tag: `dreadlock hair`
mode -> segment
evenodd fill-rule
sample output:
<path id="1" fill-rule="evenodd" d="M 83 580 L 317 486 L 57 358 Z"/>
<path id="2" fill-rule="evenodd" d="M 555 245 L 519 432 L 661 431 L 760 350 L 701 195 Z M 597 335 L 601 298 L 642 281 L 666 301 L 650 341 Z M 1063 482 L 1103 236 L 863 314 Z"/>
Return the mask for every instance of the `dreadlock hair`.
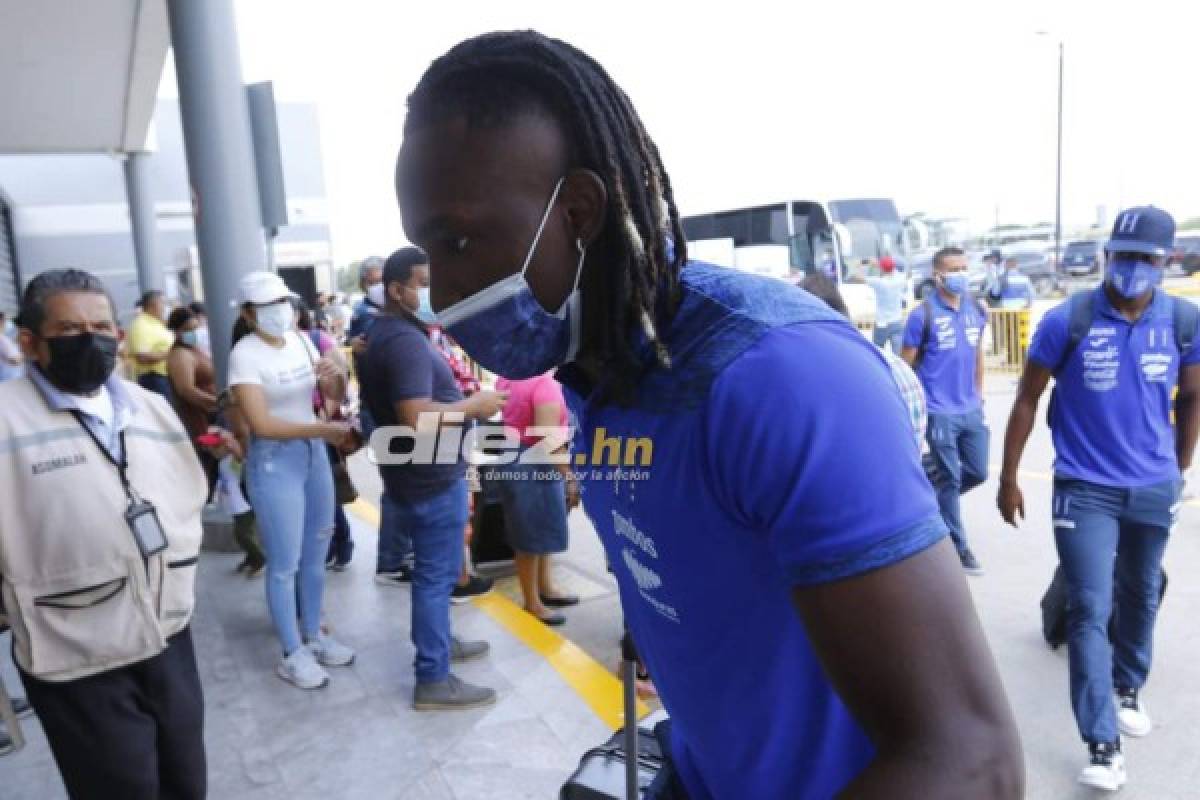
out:
<path id="1" fill-rule="evenodd" d="M 499 127 L 529 113 L 548 114 L 559 126 L 568 144 L 568 168 L 590 169 L 603 180 L 609 199 L 604 225 L 593 248 L 601 254 L 582 275 L 586 355 L 599 363 L 615 397 L 628 397 L 645 366 L 636 345 L 639 330 L 652 347 L 659 365 L 669 367 L 671 361 L 659 333 L 673 315 L 680 299 L 679 274 L 686 261 L 686 246 L 670 180 L 658 151 L 629 99 L 598 62 L 571 45 L 533 31 L 493 32 L 462 42 L 432 63 L 409 98 L 405 133 L 452 118 L 464 117 L 469 129 Z"/>

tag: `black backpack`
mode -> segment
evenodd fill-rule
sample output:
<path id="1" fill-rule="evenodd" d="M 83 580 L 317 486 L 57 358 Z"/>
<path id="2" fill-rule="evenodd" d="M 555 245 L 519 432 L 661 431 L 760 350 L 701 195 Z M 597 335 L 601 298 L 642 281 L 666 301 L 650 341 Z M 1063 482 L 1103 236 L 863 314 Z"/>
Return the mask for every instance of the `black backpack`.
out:
<path id="1" fill-rule="evenodd" d="M 1081 342 L 1088 334 L 1094 321 L 1097 293 L 1103 289 L 1078 291 L 1069 297 L 1068 339 L 1062 355 L 1051 372 L 1057 379 Z M 1197 324 L 1200 319 L 1200 309 L 1188 300 L 1170 295 L 1175 344 L 1180 356 L 1193 346 Z M 1046 424 L 1052 427 L 1053 411 L 1055 406 L 1056 390 L 1052 390 L 1046 413 Z"/>

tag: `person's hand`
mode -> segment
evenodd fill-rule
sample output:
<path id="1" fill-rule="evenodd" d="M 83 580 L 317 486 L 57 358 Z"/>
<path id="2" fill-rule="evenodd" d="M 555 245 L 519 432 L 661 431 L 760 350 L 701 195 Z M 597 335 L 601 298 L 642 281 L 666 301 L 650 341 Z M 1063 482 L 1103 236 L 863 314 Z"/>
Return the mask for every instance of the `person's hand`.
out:
<path id="1" fill-rule="evenodd" d="M 504 407 L 509 395 L 508 391 L 492 391 L 482 390 L 473 394 L 467 400 L 468 414 L 472 417 L 483 420 L 488 419 L 496 414 Z"/>
<path id="2" fill-rule="evenodd" d="M 344 421 L 321 422 L 322 430 L 321 438 L 334 447 L 339 448 L 348 440 L 352 433 L 352 428 L 351 423 Z"/>
<path id="3" fill-rule="evenodd" d="M 340 378 L 344 375 L 341 365 L 328 356 L 319 359 L 315 364 L 314 369 L 316 376 L 319 381 L 323 381 Z"/>
<path id="4" fill-rule="evenodd" d="M 220 448 L 223 452 L 217 459 L 223 458 L 226 455 L 231 455 L 237 460 L 244 460 L 244 453 L 240 442 L 232 432 L 222 429 L 216 428 L 211 430 L 216 430 L 221 435 L 222 441 Z"/>
<path id="5" fill-rule="evenodd" d="M 217 444 L 201 444 L 205 451 L 218 461 L 229 455 L 240 460 L 243 455 L 240 443 L 231 432 L 214 425 L 207 428 L 205 436 L 218 438 Z M 199 437 L 203 440 L 206 437 Z"/>
<path id="6" fill-rule="evenodd" d="M 1015 480 L 1001 479 L 997 500 L 997 504 L 1003 519 L 1014 527 L 1018 527 L 1018 513 L 1022 521 L 1025 517 L 1025 511 L 1023 494 Z"/>
<path id="7" fill-rule="evenodd" d="M 367 341 L 365 335 L 361 335 L 351 339 L 350 346 L 353 354 L 360 356 L 366 353 L 367 347 Z"/>

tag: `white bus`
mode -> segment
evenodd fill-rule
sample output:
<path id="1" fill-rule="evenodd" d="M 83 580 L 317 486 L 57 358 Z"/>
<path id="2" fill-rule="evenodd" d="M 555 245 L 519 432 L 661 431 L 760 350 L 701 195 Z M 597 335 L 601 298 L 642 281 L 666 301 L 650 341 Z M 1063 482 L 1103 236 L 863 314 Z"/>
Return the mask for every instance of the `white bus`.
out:
<path id="1" fill-rule="evenodd" d="M 904 225 L 891 198 L 854 198 L 829 201 L 799 200 L 685 216 L 682 222 L 691 257 L 797 283 L 808 272 L 822 271 L 837 282 L 854 321 L 861 328 L 868 328 L 874 321 L 875 301 L 873 292 L 865 284 L 844 282 L 850 268 L 865 260 L 892 254 L 900 264 L 904 264 Z"/>

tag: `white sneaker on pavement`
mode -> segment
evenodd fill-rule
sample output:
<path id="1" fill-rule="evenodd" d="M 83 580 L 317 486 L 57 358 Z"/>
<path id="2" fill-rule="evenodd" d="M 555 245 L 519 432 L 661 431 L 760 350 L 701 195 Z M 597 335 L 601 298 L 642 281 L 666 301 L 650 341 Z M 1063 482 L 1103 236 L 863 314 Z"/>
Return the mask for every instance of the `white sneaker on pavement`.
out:
<path id="1" fill-rule="evenodd" d="M 288 656 L 284 657 L 278 665 L 276 671 L 280 678 L 302 689 L 310 690 L 324 688 L 329 683 L 329 676 L 317 661 L 309 647 L 301 646 Z"/>
<path id="2" fill-rule="evenodd" d="M 1092 788 L 1112 792 L 1118 791 L 1127 781 L 1127 776 L 1123 754 L 1112 744 L 1096 745 L 1089 745 L 1090 757 L 1090 764 L 1083 769 L 1078 778 L 1079 783 Z"/>
<path id="3" fill-rule="evenodd" d="M 339 642 L 329 635 L 321 633 L 316 640 L 309 641 L 306 646 L 312 653 L 317 662 L 321 665 L 327 667 L 338 667 L 351 665 L 354 661 L 356 655 L 354 650 Z"/>
<path id="4" fill-rule="evenodd" d="M 1126 735 L 1134 737 L 1143 737 L 1149 734 L 1153 728 L 1153 722 L 1147 711 L 1143 702 L 1139 699 L 1138 690 L 1130 689 L 1117 689 L 1117 712 L 1120 731 Z"/>

